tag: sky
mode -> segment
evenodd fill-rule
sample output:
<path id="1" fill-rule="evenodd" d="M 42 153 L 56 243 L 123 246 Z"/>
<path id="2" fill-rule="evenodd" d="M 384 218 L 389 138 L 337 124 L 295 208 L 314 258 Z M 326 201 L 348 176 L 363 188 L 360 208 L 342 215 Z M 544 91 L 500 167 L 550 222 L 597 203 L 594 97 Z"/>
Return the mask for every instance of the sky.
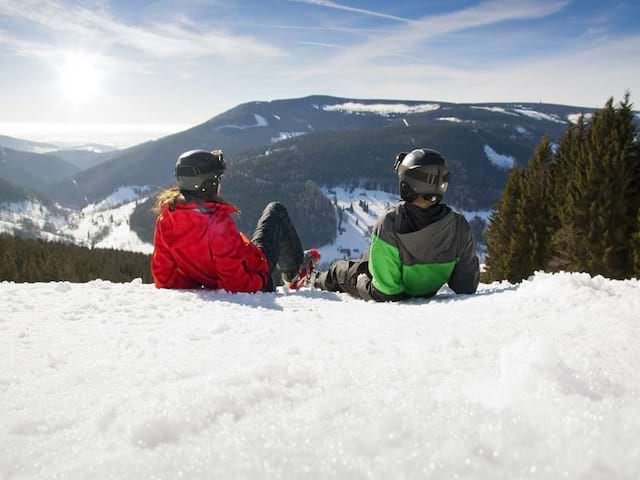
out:
<path id="1" fill-rule="evenodd" d="M 354 98 L 372 98 L 466 102 L 548 102 L 590 107 L 602 105 L 610 95 L 619 98 L 628 90 L 640 96 L 640 5 L 639 1 L 567 0 L 371 0 L 169 0 L 147 1 L 109 0 L 0 0 L 0 123 L 96 124 L 198 124 L 242 102 L 323 94 Z"/>

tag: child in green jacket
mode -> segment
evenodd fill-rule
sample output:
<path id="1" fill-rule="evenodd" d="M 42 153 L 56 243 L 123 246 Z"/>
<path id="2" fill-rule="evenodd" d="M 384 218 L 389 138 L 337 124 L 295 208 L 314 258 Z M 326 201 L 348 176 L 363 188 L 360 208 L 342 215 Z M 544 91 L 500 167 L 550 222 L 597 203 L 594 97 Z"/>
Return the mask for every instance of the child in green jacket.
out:
<path id="1" fill-rule="evenodd" d="M 432 297 L 445 283 L 458 294 L 470 294 L 476 291 L 479 281 L 479 263 L 470 228 L 464 216 L 454 212 L 441 202 L 448 186 L 449 174 L 446 160 L 438 152 L 428 149 L 417 149 L 409 153 L 401 153 L 396 157 L 395 168 L 399 178 L 402 201 L 378 220 L 373 230 L 370 249 L 362 259 L 335 261 L 326 272 L 318 273 L 311 280 L 312 285 L 323 290 L 343 292 L 368 300 L 383 301 L 397 301 L 413 297 Z"/>

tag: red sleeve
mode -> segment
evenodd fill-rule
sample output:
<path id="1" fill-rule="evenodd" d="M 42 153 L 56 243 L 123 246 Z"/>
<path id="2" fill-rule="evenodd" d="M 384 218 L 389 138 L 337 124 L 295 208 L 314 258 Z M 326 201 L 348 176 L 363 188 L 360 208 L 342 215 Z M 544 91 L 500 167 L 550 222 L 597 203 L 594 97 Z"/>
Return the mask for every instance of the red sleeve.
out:
<path id="1" fill-rule="evenodd" d="M 219 227 L 223 233 L 212 236 L 211 245 L 211 252 L 215 256 L 218 276 L 220 281 L 220 287 L 231 292 L 256 292 L 264 289 L 268 273 L 268 265 L 263 253 L 253 243 L 246 244 L 237 229 L 231 217 L 226 217 L 220 221 Z"/>
<path id="2" fill-rule="evenodd" d="M 160 226 L 161 221 L 159 217 L 156 223 L 154 238 L 154 250 L 151 265 L 152 275 L 156 288 L 193 289 L 201 286 L 183 274 L 180 270 L 162 236 L 162 230 Z"/>

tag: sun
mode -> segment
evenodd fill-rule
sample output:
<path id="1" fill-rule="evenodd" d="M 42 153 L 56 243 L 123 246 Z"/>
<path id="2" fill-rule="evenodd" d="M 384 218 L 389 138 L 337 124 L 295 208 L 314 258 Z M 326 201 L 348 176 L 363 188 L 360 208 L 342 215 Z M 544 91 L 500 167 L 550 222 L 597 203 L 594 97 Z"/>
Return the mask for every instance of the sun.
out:
<path id="1" fill-rule="evenodd" d="M 59 80 L 61 90 L 65 98 L 75 103 L 84 103 L 93 98 L 98 92 L 102 75 L 96 65 L 96 60 L 95 56 L 80 52 L 70 52 L 65 55 L 59 69 Z"/>

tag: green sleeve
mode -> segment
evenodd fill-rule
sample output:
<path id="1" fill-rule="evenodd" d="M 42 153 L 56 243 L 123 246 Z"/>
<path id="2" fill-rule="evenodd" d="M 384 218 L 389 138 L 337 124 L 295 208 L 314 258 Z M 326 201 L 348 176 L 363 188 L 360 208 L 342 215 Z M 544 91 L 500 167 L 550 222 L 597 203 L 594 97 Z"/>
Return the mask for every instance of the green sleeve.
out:
<path id="1" fill-rule="evenodd" d="M 404 288 L 402 277 L 402 268 L 399 249 L 397 247 L 386 242 L 376 234 L 373 234 L 370 250 L 369 268 L 372 278 L 373 287 L 380 292 L 386 295 L 396 295 L 403 292 Z"/>

